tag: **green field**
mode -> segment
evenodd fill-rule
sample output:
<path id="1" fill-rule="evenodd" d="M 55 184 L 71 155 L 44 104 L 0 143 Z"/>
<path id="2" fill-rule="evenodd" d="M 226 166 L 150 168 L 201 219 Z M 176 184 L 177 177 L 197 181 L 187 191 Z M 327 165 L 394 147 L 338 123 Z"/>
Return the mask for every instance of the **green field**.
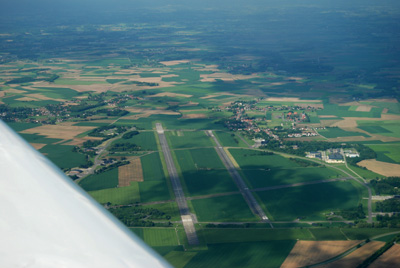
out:
<path id="1" fill-rule="evenodd" d="M 224 229 L 204 229 L 197 232 L 203 236 L 207 244 L 222 243 L 254 242 L 266 241 L 287 240 L 313 240 L 315 239 L 308 229 L 266 229 L 231 229 L 228 228 Z"/>
<path id="2" fill-rule="evenodd" d="M 131 182 L 131 186 L 99 190 L 95 191 L 89 191 L 88 193 L 97 201 L 102 204 L 108 203 L 109 202 L 113 205 L 124 205 L 133 204 L 137 202 L 140 202 L 140 198 L 139 187 L 137 182 Z"/>
<path id="3" fill-rule="evenodd" d="M 144 181 L 148 182 L 149 181 L 161 181 L 165 180 L 165 178 L 160 157 L 158 153 L 153 153 L 140 157 L 143 171 Z"/>
<path id="4" fill-rule="evenodd" d="M 171 148 L 175 149 L 188 148 L 205 147 L 209 147 L 213 146 L 213 144 L 210 138 L 202 131 L 169 131 L 165 132 L 167 140 L 168 140 L 171 147 Z"/>
<path id="5" fill-rule="evenodd" d="M 250 209 L 245 201 L 241 195 L 233 195 L 231 196 L 225 196 L 202 199 L 194 200 L 191 201 L 196 212 L 197 217 L 199 221 L 206 222 L 218 222 L 241 221 L 256 221 L 259 219 L 253 215 Z"/>
<path id="6" fill-rule="evenodd" d="M 390 133 L 390 131 L 378 125 L 374 126 L 359 126 L 357 127 L 372 134 L 385 133 Z"/>
<path id="7" fill-rule="evenodd" d="M 332 104 L 324 103 L 324 109 L 320 110 L 317 111 L 318 115 L 334 115 L 338 117 L 364 117 L 375 118 L 379 118 L 383 109 L 384 108 L 372 108 L 371 111 L 367 112 L 357 111 L 353 111 L 351 110 L 351 106 L 341 106 L 336 104 Z"/>
<path id="8" fill-rule="evenodd" d="M 311 181 L 328 179 L 333 178 L 341 177 L 341 175 L 337 172 L 331 169 L 324 167 L 307 167 L 309 168 L 275 169 L 271 170 L 249 169 L 244 169 L 242 170 L 246 177 L 250 183 L 251 188 L 258 188 L 271 186 L 288 184 Z"/>
<path id="9" fill-rule="evenodd" d="M 154 132 L 141 132 L 137 135 L 136 135 L 129 139 L 124 139 L 122 138 L 117 140 L 113 142 L 113 144 L 118 143 L 125 143 L 127 142 L 135 144 L 141 147 L 141 150 L 146 151 L 156 151 L 158 150 Z"/>
<path id="10" fill-rule="evenodd" d="M 216 131 L 214 133 L 220 142 L 222 146 L 227 147 L 247 147 L 247 145 L 243 142 L 241 138 L 236 135 L 232 132 Z"/>
<path id="11" fill-rule="evenodd" d="M 325 214 L 342 209 L 348 209 L 357 207 L 361 198 L 357 189 L 349 182 L 332 182 L 313 185 L 309 185 L 262 192 L 257 192 L 257 194 L 265 205 L 275 221 L 291 221 L 300 218 L 304 220 L 325 220 Z"/>
<path id="12" fill-rule="evenodd" d="M 189 171 L 182 174 L 184 180 L 187 187 L 189 196 L 195 196 L 212 194 L 236 191 L 238 190 L 231 177 L 226 170 L 200 170 L 196 171 Z"/>
<path id="13" fill-rule="evenodd" d="M 350 136 L 357 136 L 370 137 L 370 136 L 364 133 L 358 132 L 354 132 L 346 131 L 340 128 L 336 127 L 331 127 L 333 128 L 327 128 L 324 130 L 319 130 L 318 133 L 323 136 L 327 138 L 347 137 Z"/>
<path id="14" fill-rule="evenodd" d="M 362 129 L 371 133 L 385 136 L 394 137 L 400 138 L 400 121 L 398 120 L 390 120 L 370 121 L 358 120 L 357 122 L 358 128 Z"/>
<path id="15" fill-rule="evenodd" d="M 224 169 L 225 168 L 217 153 L 214 148 L 203 148 L 199 149 L 177 150 L 174 151 L 180 167 L 183 172 L 197 170 Z"/>
<path id="16" fill-rule="evenodd" d="M 185 267 L 244 267 L 263 267 L 267 268 L 271 267 L 279 267 L 283 262 L 293 247 L 296 241 L 270 241 L 266 242 L 241 243 L 227 244 L 218 244 L 208 245 L 208 251 L 199 251 L 190 261 Z"/>
<path id="17" fill-rule="evenodd" d="M 98 127 L 103 126 L 110 125 L 110 123 L 106 123 L 93 121 L 83 121 L 85 122 L 80 122 L 76 124 L 73 125 L 76 126 L 94 126 Z"/>
<path id="18" fill-rule="evenodd" d="M 62 85 L 87 85 L 100 84 L 104 84 L 108 82 L 103 81 L 86 81 L 82 80 L 66 79 L 57 79 L 55 82 L 55 84 Z"/>
<path id="19" fill-rule="evenodd" d="M 377 160 L 392 163 L 400 163 L 400 144 L 387 144 L 389 145 L 381 144 L 377 145 L 366 145 L 369 147 L 374 150 L 377 154 Z"/>
<path id="20" fill-rule="evenodd" d="M 144 228 L 143 231 L 143 238 L 146 243 L 151 246 L 171 246 L 178 245 L 178 241 L 175 229 L 171 228 Z"/>
<path id="21" fill-rule="evenodd" d="M 168 186 L 166 180 L 158 181 L 146 181 L 146 178 L 145 181 L 139 183 L 140 197 L 141 202 L 145 203 L 150 202 L 169 200 L 172 199 L 169 192 Z"/>
<path id="22" fill-rule="evenodd" d="M 41 124 L 31 123 L 23 123 L 17 122 L 19 123 L 13 122 L 7 122 L 7 125 L 13 129 L 14 131 L 19 132 L 24 130 L 41 126 Z"/>
<path id="23" fill-rule="evenodd" d="M 229 149 L 229 151 L 235 159 L 236 161 L 242 169 L 264 169 L 271 168 L 269 169 L 278 168 L 289 168 L 298 167 L 300 166 L 293 162 L 288 159 L 276 154 L 269 155 L 262 152 L 248 149 Z"/>
<path id="24" fill-rule="evenodd" d="M 400 232 L 399 228 L 371 228 L 342 228 L 341 230 L 349 239 L 354 240 L 360 240 L 369 238 L 373 238 L 375 236 L 381 235 L 387 233 L 396 232 Z"/>
<path id="25" fill-rule="evenodd" d="M 118 168 L 117 168 L 98 174 L 94 174 L 89 176 L 82 180 L 79 184 L 84 190 L 88 191 L 92 191 L 105 189 L 110 188 L 116 188 L 118 185 Z"/>
<path id="26" fill-rule="evenodd" d="M 63 99 L 68 100 L 80 95 L 78 92 L 69 88 L 45 87 L 47 88 L 35 88 L 38 90 L 33 92 L 35 93 L 39 93 L 47 97 L 55 99 Z"/>
<path id="27" fill-rule="evenodd" d="M 311 228 L 308 230 L 312 233 L 316 240 L 347 240 L 347 238 L 341 231 L 341 229 L 337 228 Z"/>
<path id="28" fill-rule="evenodd" d="M 62 139 L 48 138 L 45 136 L 36 134 L 32 134 L 20 133 L 19 135 L 23 138 L 28 142 L 31 143 L 35 143 L 50 144 L 62 141 Z"/>
<path id="29" fill-rule="evenodd" d="M 73 152 L 74 146 L 70 145 L 49 144 L 40 149 L 39 151 L 44 154 L 48 158 L 56 165 L 61 168 L 68 168 L 77 167 L 86 162 L 85 155 L 75 152 Z"/>
<path id="30" fill-rule="evenodd" d="M 188 192 L 187 194 L 191 196 L 204 195 L 224 192 L 237 191 L 237 188 L 234 183 L 217 154 L 214 148 L 204 148 L 200 149 L 176 150 L 174 152 L 180 168 L 182 176 L 185 182 Z"/>

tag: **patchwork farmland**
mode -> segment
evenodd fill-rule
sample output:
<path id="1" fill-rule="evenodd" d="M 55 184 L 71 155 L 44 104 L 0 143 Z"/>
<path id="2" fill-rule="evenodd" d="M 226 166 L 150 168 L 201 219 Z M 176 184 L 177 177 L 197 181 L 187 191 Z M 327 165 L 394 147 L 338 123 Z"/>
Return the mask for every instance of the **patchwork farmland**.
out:
<path id="1" fill-rule="evenodd" d="M 304 4 L 255 6 L 248 2 L 237 13 L 236 0 L 228 8 L 211 5 L 205 9 L 172 5 L 114 11 L 110 6 L 108 19 L 101 22 L 90 12 L 72 24 L 66 20 L 51 24 L 40 15 L 19 20 L 23 15 L 14 16 L 3 14 L 6 23 L 0 30 L 0 118 L 145 242 L 175 267 L 294 267 L 318 264 L 322 267 L 357 266 L 379 251 L 382 246 L 400 233 L 399 205 L 400 143 L 400 121 L 398 52 L 395 48 L 399 37 L 396 25 L 400 12 L 386 3 L 362 3 L 354 7 L 333 3 L 328 6 L 318 3 L 308 7 Z M 399 249 L 394 246 L 372 262 L 371 267 L 392 263 Z M 335 155 L 340 161 L 324 161 Z M 195 244 L 189 233 L 197 234 Z M 194 223 L 188 232 L 186 222 Z M 181 200 L 188 204 L 182 209 Z"/>

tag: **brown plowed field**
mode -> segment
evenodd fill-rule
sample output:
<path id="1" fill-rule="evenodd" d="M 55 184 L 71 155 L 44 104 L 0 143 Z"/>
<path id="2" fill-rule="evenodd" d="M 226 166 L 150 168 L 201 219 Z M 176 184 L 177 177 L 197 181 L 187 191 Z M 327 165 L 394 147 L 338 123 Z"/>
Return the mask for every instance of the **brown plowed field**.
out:
<path id="1" fill-rule="evenodd" d="M 302 267 L 322 262 L 337 256 L 346 251 L 350 249 L 360 243 L 362 241 L 298 241 L 280 268 L 287 268 Z"/>
<path id="2" fill-rule="evenodd" d="M 374 262 L 368 267 L 372 268 L 391 268 L 400 267 L 400 244 L 395 244 L 397 245 L 394 245 L 382 255 Z"/>
<path id="3" fill-rule="evenodd" d="M 395 176 L 399 176 L 400 172 L 400 165 L 398 164 L 389 163 L 375 160 L 376 159 L 372 159 L 368 160 L 364 160 L 356 164 L 359 166 L 364 167 L 374 172 L 388 177 Z"/>
<path id="4" fill-rule="evenodd" d="M 119 187 L 121 187 L 130 186 L 130 182 L 134 181 L 138 182 L 142 182 L 143 180 L 143 175 L 141 162 L 140 158 L 137 158 L 133 160 L 132 159 L 130 164 L 118 167 L 118 171 Z"/>
<path id="5" fill-rule="evenodd" d="M 378 241 L 373 241 L 366 244 L 343 258 L 328 264 L 320 266 L 318 267 L 324 268 L 351 267 L 356 267 L 369 257 L 378 250 L 386 243 Z"/>
<path id="6" fill-rule="evenodd" d="M 43 125 L 38 127 L 27 129 L 21 132 L 22 133 L 37 134 L 45 136 L 48 138 L 62 139 L 63 141 L 68 140 L 74 140 L 75 137 L 80 134 L 87 131 L 94 129 L 96 127 L 88 126 L 76 126 L 72 125 L 77 123 L 75 122 L 65 122 L 55 125 Z"/>

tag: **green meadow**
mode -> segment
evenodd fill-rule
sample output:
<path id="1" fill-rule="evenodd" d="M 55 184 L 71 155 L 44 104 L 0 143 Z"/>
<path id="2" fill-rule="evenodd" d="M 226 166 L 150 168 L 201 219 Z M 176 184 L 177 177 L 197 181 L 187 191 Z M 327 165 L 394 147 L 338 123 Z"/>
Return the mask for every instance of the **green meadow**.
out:
<path id="1" fill-rule="evenodd" d="M 168 131 L 166 132 L 165 132 L 167 140 L 169 141 L 171 148 L 176 149 L 189 148 L 206 147 L 210 147 L 214 146 L 210 138 L 202 131 Z"/>
<path id="2" fill-rule="evenodd" d="M 114 168 L 114 169 L 98 174 L 93 174 L 81 180 L 79 184 L 84 190 L 88 191 L 103 190 L 101 189 L 116 188 L 118 185 L 118 168 Z"/>
<path id="3" fill-rule="evenodd" d="M 257 221 L 258 219 L 251 211 L 244 199 L 241 195 L 232 195 L 230 196 L 224 196 L 201 199 L 192 200 L 191 203 L 192 203 L 199 221 L 212 222 L 224 222 L 247 221 Z"/>
<path id="4" fill-rule="evenodd" d="M 296 219 L 309 220 L 326 220 L 325 214 L 327 214 L 333 211 L 338 211 L 344 209 L 348 209 L 357 207 L 361 199 L 357 189 L 349 182 L 328 182 L 330 183 L 325 183 L 287 188 L 260 192 L 256 193 L 262 201 L 275 221 L 291 221 Z"/>

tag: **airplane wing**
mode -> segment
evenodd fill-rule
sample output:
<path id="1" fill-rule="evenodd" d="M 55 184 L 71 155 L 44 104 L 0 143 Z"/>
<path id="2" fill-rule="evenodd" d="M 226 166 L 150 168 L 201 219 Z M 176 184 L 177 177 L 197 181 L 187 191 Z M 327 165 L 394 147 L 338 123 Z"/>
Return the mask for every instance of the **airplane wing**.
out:
<path id="1" fill-rule="evenodd" d="M 156 253 L 70 179 L 63 174 L 59 169 L 20 137 L 4 123 L 0 121 L 0 267 L 72 267 L 76 268 L 85 267 L 172 267 Z"/>

